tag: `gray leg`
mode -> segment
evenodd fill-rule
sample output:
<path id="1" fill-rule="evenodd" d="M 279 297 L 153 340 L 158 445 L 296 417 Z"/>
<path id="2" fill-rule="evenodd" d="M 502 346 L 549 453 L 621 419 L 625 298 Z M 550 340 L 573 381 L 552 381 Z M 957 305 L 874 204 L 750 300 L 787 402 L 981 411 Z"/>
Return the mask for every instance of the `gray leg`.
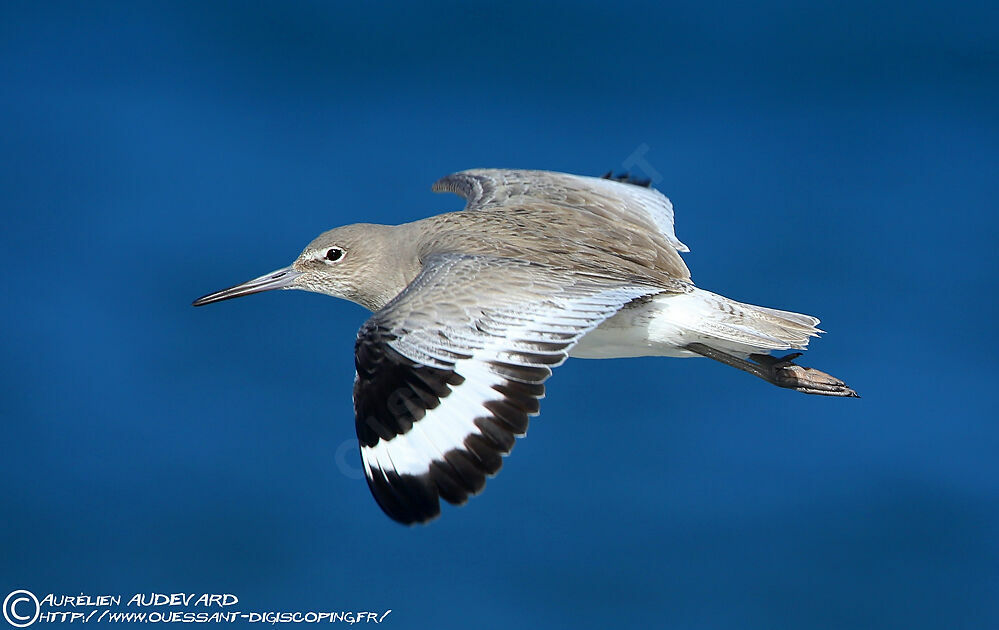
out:
<path id="1" fill-rule="evenodd" d="M 797 365 L 792 361 L 802 353 L 793 353 L 780 358 L 762 354 L 750 355 L 752 362 L 700 343 L 692 343 L 685 346 L 688 350 L 752 374 L 777 386 L 809 394 L 845 397 L 860 397 L 857 393 L 840 380 L 828 374 L 815 369 Z"/>

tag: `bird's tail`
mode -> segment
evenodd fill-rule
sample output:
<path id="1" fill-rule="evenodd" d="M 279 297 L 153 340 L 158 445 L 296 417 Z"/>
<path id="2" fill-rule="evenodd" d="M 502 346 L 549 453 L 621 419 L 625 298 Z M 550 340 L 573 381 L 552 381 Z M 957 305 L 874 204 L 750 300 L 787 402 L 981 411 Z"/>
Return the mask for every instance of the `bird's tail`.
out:
<path id="1" fill-rule="evenodd" d="M 661 312 L 653 324 L 662 328 L 658 335 L 662 338 L 679 338 L 702 343 L 744 356 L 756 353 L 764 354 L 773 351 L 807 348 L 810 338 L 824 332 L 817 327 L 820 319 L 807 315 L 742 303 L 702 289 L 695 288 L 689 293 L 678 295 L 663 295 L 656 300 Z"/>

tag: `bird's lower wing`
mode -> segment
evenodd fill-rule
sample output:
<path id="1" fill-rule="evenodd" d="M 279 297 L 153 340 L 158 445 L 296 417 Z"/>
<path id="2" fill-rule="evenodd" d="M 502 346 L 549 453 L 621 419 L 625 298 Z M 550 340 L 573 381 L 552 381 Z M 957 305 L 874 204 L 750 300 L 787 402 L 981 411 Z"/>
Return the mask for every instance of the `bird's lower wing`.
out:
<path id="1" fill-rule="evenodd" d="M 440 514 L 439 497 L 458 505 L 483 489 L 486 477 L 496 474 L 517 437 L 526 434 L 529 416 L 537 414 L 546 380 L 580 338 L 632 300 L 658 292 L 656 287 L 623 285 L 615 280 L 575 274 L 522 261 L 477 256 L 441 255 L 427 261 L 424 270 L 407 289 L 369 319 L 359 331 L 355 352 L 357 374 L 354 387 L 356 426 L 367 482 L 377 502 L 390 517 L 404 524 L 429 521 Z"/>

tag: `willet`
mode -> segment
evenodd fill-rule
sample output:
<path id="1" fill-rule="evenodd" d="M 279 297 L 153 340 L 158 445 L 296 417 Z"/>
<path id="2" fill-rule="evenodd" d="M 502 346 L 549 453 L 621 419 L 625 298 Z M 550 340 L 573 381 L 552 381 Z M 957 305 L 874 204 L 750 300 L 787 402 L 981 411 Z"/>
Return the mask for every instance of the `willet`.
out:
<path id="1" fill-rule="evenodd" d="M 810 394 L 855 397 L 857 393 L 827 373 L 793 364 L 798 352 L 777 359 L 769 352 L 806 348 L 810 337 L 820 334 L 815 317 L 741 303 L 696 287 L 679 253 L 689 249 L 675 237 L 673 205 L 664 195 L 627 176 L 595 178 L 540 171 L 480 169 L 450 175 L 433 184 L 433 191 L 457 193 L 467 200 L 465 209 L 397 226 L 358 224 L 328 230 L 309 244 L 292 265 L 194 301 L 196 306 L 272 289 L 303 289 L 353 301 L 375 312 L 359 330 L 355 347 L 356 377 L 353 390 L 356 428 L 365 475 L 376 501 L 391 518 L 406 524 L 429 521 L 440 514 L 440 498 L 457 505 L 481 491 L 538 411 L 547 377 L 569 357 L 706 356 L 748 372 L 778 386 Z"/>

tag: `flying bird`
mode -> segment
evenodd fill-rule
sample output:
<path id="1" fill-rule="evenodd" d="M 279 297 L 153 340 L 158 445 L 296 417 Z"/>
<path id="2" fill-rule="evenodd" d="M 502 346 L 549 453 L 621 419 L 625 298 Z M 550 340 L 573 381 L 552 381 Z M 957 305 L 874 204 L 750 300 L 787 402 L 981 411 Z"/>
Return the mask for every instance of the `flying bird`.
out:
<path id="1" fill-rule="evenodd" d="M 856 398 L 856 392 L 829 374 L 793 363 L 799 352 L 776 358 L 771 352 L 805 349 L 820 320 L 811 316 L 738 302 L 695 286 L 680 253 L 690 250 L 675 236 L 673 204 L 646 181 L 609 174 L 599 178 L 530 170 L 476 169 L 450 175 L 433 184 L 433 191 L 456 193 L 466 199 L 465 209 L 399 225 L 353 224 L 324 232 L 309 244 L 292 265 L 194 301 L 196 306 L 274 289 L 301 289 L 353 301 L 374 312 L 358 331 L 355 348 L 356 376 L 353 389 L 356 429 L 365 476 L 378 505 L 391 518 L 403 524 L 424 523 L 440 515 L 440 498 L 458 506 L 481 491 L 537 413 L 547 377 L 570 356 L 593 359 L 642 356 L 707 357 L 747 372 L 777 386 L 809 394 Z"/>

